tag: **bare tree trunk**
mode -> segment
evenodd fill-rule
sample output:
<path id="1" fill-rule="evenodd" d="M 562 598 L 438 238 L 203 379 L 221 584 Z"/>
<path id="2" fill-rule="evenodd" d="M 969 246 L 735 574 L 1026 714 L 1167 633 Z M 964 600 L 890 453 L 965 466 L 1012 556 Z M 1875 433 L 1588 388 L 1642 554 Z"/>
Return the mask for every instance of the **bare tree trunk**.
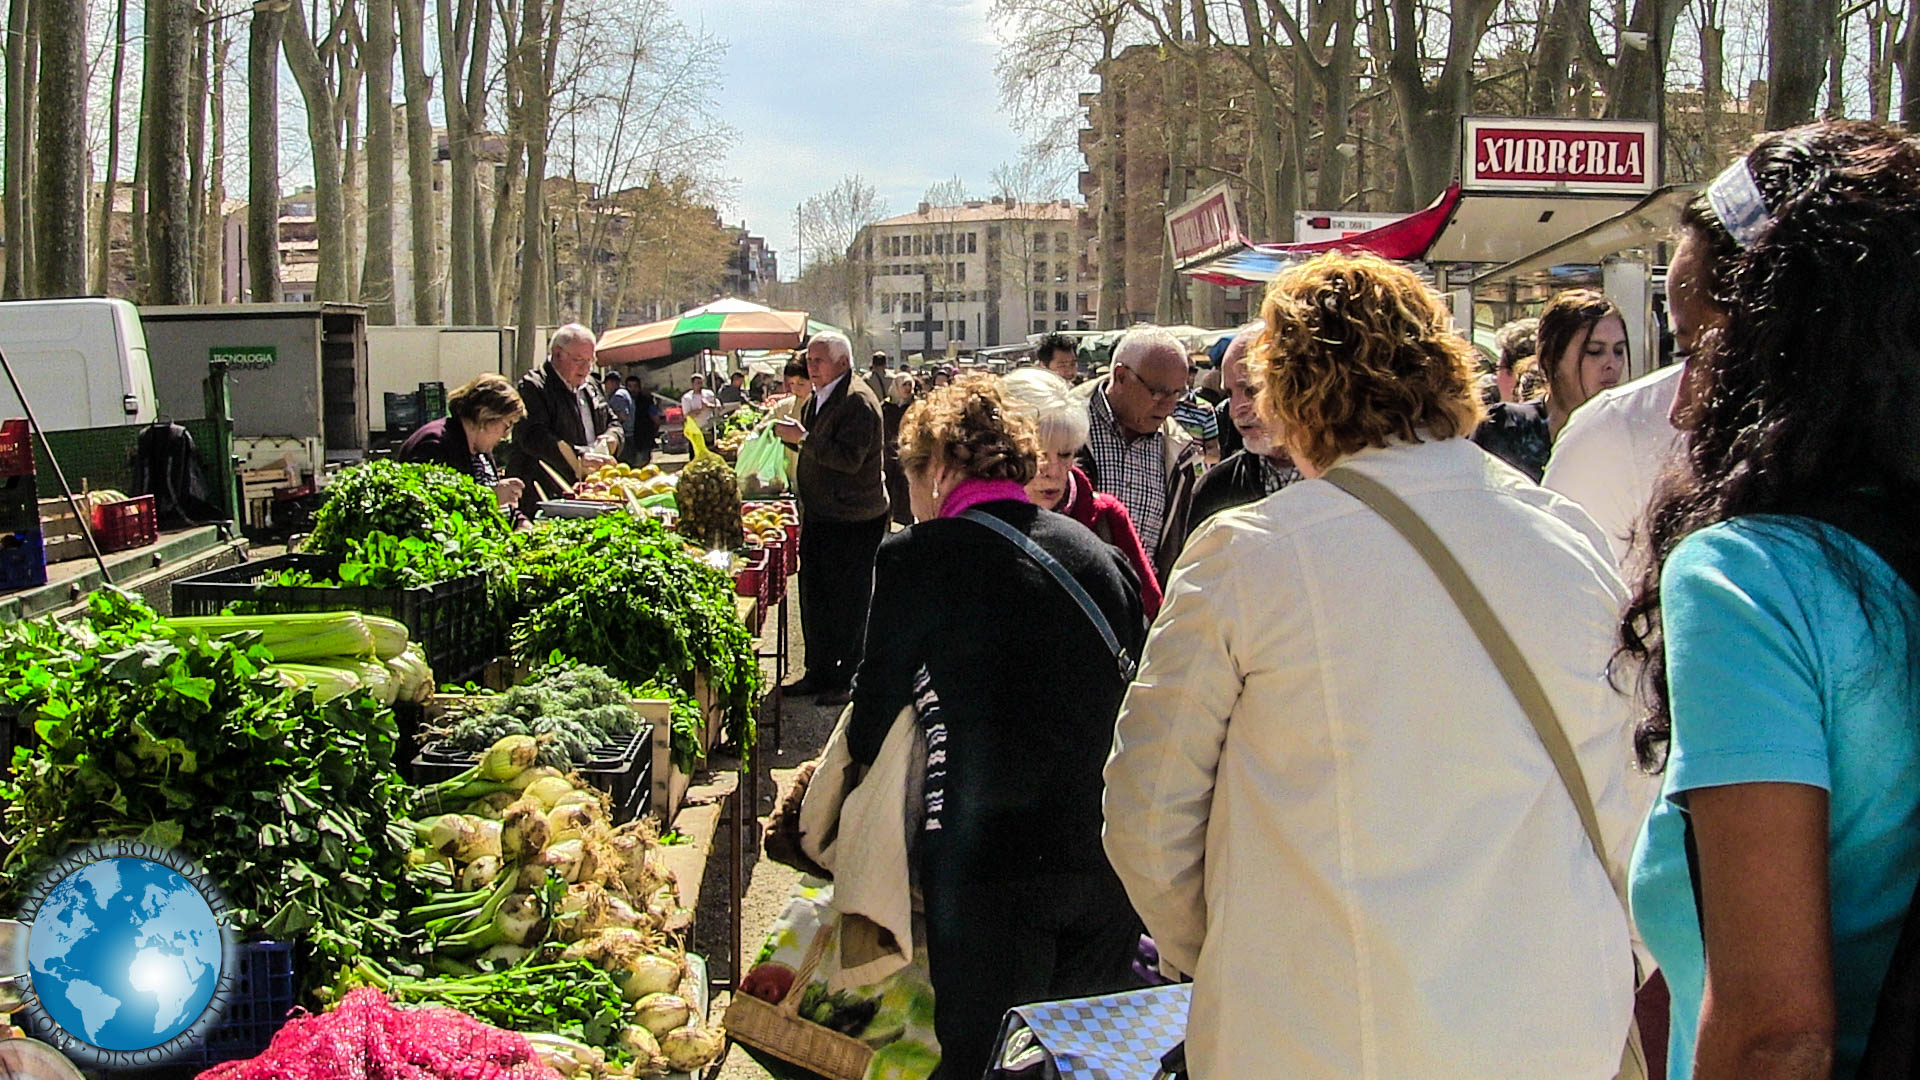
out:
<path id="1" fill-rule="evenodd" d="M 210 94 L 210 119 L 209 183 L 206 198 L 207 213 L 204 219 L 204 236 L 200 274 L 202 300 L 208 303 L 225 303 L 223 270 L 226 229 L 226 72 L 230 57 L 231 40 L 227 22 L 223 20 L 216 24 Z"/>
<path id="2" fill-rule="evenodd" d="M 1900 20 L 1899 14 L 1889 11 L 1887 0 L 1876 0 L 1869 14 L 1868 38 L 1869 54 L 1869 106 L 1871 120 L 1885 123 L 1890 117 L 1893 63 Z"/>
<path id="3" fill-rule="evenodd" d="M 28 55 L 29 17 L 34 0 L 11 0 L 8 17 L 6 61 L 6 132 L 4 194 L 5 279 L 0 298 L 17 299 L 30 295 L 29 268 L 31 264 L 28 219 L 30 211 L 29 159 L 32 145 Z"/>
<path id="4" fill-rule="evenodd" d="M 147 0 L 145 25 L 147 34 L 145 99 L 151 102 L 148 110 L 148 202 L 145 221 L 149 262 L 144 299 L 149 304 L 184 304 L 192 302 L 193 265 L 190 238 L 191 193 L 187 184 L 189 61 L 192 54 L 192 0 Z"/>
<path id="5" fill-rule="evenodd" d="M 293 2 L 286 11 L 290 17 L 281 36 L 284 53 L 305 102 L 315 188 L 316 232 L 320 249 L 314 298 L 325 302 L 349 299 L 348 282 L 347 216 L 342 187 L 342 155 L 335 116 L 336 103 L 301 4 Z"/>
<path id="6" fill-rule="evenodd" d="M 1768 0 L 1768 75 L 1765 123 L 1770 130 L 1791 127 L 1813 120 L 1838 18 L 1838 0 Z M 1920 87 L 1907 92 L 1911 101 Z"/>
<path id="7" fill-rule="evenodd" d="M 95 256 L 89 291 L 102 296 L 109 295 L 113 209 L 117 186 L 120 155 L 120 126 L 124 86 L 127 0 L 118 0 L 115 13 L 113 59 L 109 93 L 107 154 L 95 243 Z"/>
<path id="8" fill-rule="evenodd" d="M 1828 95 L 1824 115 L 1825 119 L 1843 119 L 1846 113 L 1844 77 L 1847 52 L 1846 23 L 1840 22 L 1834 29 L 1828 60 Z"/>
<path id="9" fill-rule="evenodd" d="M 349 13 L 349 4 L 342 4 L 347 35 L 345 42 L 338 38 L 330 40 L 333 86 L 337 87 L 334 137 L 341 150 L 340 169 L 341 199 L 346 212 L 343 266 L 346 276 L 344 288 L 347 297 L 359 296 L 365 233 L 364 165 L 362 161 L 361 100 L 365 71 L 360 61 L 358 24 Z"/>
<path id="10" fill-rule="evenodd" d="M 1527 100 L 1527 112 L 1534 116 L 1559 116 L 1567 100 L 1568 70 L 1572 55 L 1572 15 L 1570 7 L 1574 0 L 1552 0 L 1531 56 L 1532 75 Z"/>
<path id="11" fill-rule="evenodd" d="M 1126 307 L 1125 274 L 1119 237 L 1121 227 L 1118 158 L 1120 133 L 1116 116 L 1119 96 L 1113 67 L 1116 31 L 1107 28 L 1103 34 L 1101 63 L 1098 70 L 1101 116 L 1100 147 L 1101 203 L 1098 214 L 1098 236 L 1100 247 L 1100 301 L 1099 322 L 1102 329 L 1115 329 L 1124 325 Z"/>
<path id="12" fill-rule="evenodd" d="M 395 223 L 393 69 L 395 42 L 395 0 L 367 0 L 362 66 L 365 72 L 367 101 L 367 136 L 365 145 L 366 241 L 364 267 L 359 295 L 368 308 L 368 323 L 391 326 L 396 320 L 394 243 Z"/>
<path id="13" fill-rule="evenodd" d="M 499 320 L 494 300 L 494 291 L 488 223 L 480 204 L 477 162 L 479 133 L 485 129 L 487 93 L 488 54 L 492 35 L 491 17 L 492 5 L 482 0 L 476 6 L 464 103 L 467 130 L 464 159 L 467 176 L 464 197 L 469 205 L 470 231 L 469 263 L 473 273 L 473 320 L 479 325 L 493 325 Z"/>
<path id="14" fill-rule="evenodd" d="M 1699 48 L 1702 64 L 1703 153 L 1709 169 L 1718 168 L 1720 155 L 1719 146 L 1719 130 L 1723 107 L 1724 85 L 1724 31 L 1718 21 L 1718 0 L 1701 0 L 1698 16 Z"/>
<path id="15" fill-rule="evenodd" d="M 204 303 L 210 300 L 200 289 L 207 245 L 206 174 L 207 98 L 211 57 L 212 22 L 198 17 L 198 6 L 196 2 L 189 16 L 194 22 L 194 63 L 188 74 L 186 106 L 189 111 L 188 130 L 188 256 L 190 265 L 189 302 Z"/>
<path id="16" fill-rule="evenodd" d="M 1252 74 L 1252 146 L 1248 162 L 1249 228 L 1255 236 L 1264 240 L 1278 236 L 1274 214 L 1280 202 L 1279 173 L 1282 157 L 1278 126 L 1277 91 L 1272 81 L 1270 40 L 1255 0 L 1238 0 L 1248 38 L 1246 54 Z"/>
<path id="17" fill-rule="evenodd" d="M 1163 5 L 1164 22 L 1160 28 L 1166 37 L 1162 45 L 1162 112 L 1166 165 L 1162 204 L 1170 211 L 1187 201 L 1189 186 L 1187 175 L 1187 147 L 1189 96 L 1187 89 L 1188 69 L 1183 57 L 1184 15 L 1179 0 L 1167 0 Z M 1178 273 L 1170 243 L 1163 228 L 1161 236 L 1155 319 L 1162 324 L 1176 324 L 1186 321 Z"/>
<path id="18" fill-rule="evenodd" d="M 280 41 L 285 12 L 255 8 L 249 31 L 248 92 L 248 169 L 247 256 L 250 299 L 257 303 L 274 303 L 280 300 L 278 221 L 281 199 L 279 161 L 279 105 L 278 82 Z"/>
<path id="19" fill-rule="evenodd" d="M 1324 102 L 1320 164 L 1312 208 L 1334 210 L 1343 205 L 1353 89 L 1353 66 L 1357 54 L 1358 0 L 1322 0 L 1316 7 L 1316 25 L 1311 29 L 1315 48 L 1324 47 L 1325 61 L 1314 59 L 1309 68 L 1314 74 Z M 1332 40 L 1330 46 L 1324 45 L 1329 35 Z"/>
<path id="20" fill-rule="evenodd" d="M 87 63 L 86 34 L 87 4 L 44 0 L 35 17 L 41 54 L 37 108 L 38 112 L 33 220 L 35 224 L 35 293 L 43 297 L 80 296 L 86 292 L 87 202 L 92 162 L 86 146 Z"/>
<path id="21" fill-rule="evenodd" d="M 526 183 L 524 169 L 526 146 L 520 87 L 523 81 L 517 70 L 521 57 L 518 37 L 519 27 L 515 18 L 520 0 L 508 0 L 502 13 L 503 57 L 508 74 L 504 84 L 508 137 L 505 158 L 496 187 L 490 230 L 489 271 L 494 283 L 491 302 L 497 319 L 505 319 L 514 305 L 514 279 L 508 273 L 511 259 L 517 250 L 513 240 L 516 235 L 517 186 Z"/>
<path id="22" fill-rule="evenodd" d="M 523 188 L 522 243 L 519 282 L 517 342 L 521 367 L 530 368 L 536 352 L 535 338 L 545 318 L 549 284 L 546 252 L 545 169 L 548 134 L 548 105 L 558 33 L 565 0 L 550 0 L 549 22 L 543 27 L 541 0 L 523 0 L 521 42 L 521 103 L 527 159 L 527 177 Z"/>
<path id="23" fill-rule="evenodd" d="M 429 110 L 433 84 L 424 67 L 424 9 L 421 0 L 399 0 L 400 40 L 407 120 L 407 138 L 412 258 L 412 296 L 413 318 L 417 325 L 440 324 L 444 318 L 439 292 L 439 269 L 437 265 L 438 209 L 433 190 L 434 136 Z M 443 80 L 457 77 L 443 74 Z"/>
<path id="24" fill-rule="evenodd" d="M 473 162 L 464 83 L 469 55 L 475 0 L 460 0 L 457 15 L 452 0 L 436 0 L 436 18 L 443 100 L 449 152 L 449 179 L 447 197 L 449 213 L 449 305 L 453 325 L 472 325 L 474 320 L 473 285 Z"/>

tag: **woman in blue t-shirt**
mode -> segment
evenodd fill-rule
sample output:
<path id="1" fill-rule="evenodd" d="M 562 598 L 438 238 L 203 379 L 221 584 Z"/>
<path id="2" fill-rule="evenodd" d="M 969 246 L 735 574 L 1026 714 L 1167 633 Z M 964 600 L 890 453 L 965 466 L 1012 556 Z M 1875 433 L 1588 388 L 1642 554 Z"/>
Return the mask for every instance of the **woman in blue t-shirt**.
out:
<path id="1" fill-rule="evenodd" d="M 1920 875 L 1920 603 L 1901 577 L 1920 565 L 1920 289 L 1920 148 L 1889 127 L 1826 122 L 1767 136 L 1688 207 L 1668 286 L 1679 350 L 1690 366 L 1673 413 L 1688 445 L 1646 516 L 1651 560 L 1623 625 L 1624 656 L 1641 661 L 1650 714 L 1636 734 L 1643 765 L 1664 771 L 1663 791 L 1637 846 L 1631 886 L 1636 925 L 1665 973 L 1673 996 L 1670 1078 L 1855 1077 L 1884 977 Z"/>

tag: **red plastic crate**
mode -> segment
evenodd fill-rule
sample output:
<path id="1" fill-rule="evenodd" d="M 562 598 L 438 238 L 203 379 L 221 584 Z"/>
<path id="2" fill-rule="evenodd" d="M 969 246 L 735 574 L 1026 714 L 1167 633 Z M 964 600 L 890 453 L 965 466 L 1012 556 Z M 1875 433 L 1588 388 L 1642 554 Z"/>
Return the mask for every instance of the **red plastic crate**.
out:
<path id="1" fill-rule="evenodd" d="M 763 547 L 747 557 L 747 565 L 734 575 L 737 595 L 744 597 L 761 597 L 769 563 L 769 553 Z"/>
<path id="2" fill-rule="evenodd" d="M 33 475 L 36 471 L 28 422 L 23 417 L 0 421 L 0 478 Z"/>
<path id="3" fill-rule="evenodd" d="M 144 495 L 129 500 L 95 505 L 91 514 L 96 540 L 102 553 L 117 552 L 154 543 L 158 535 L 156 505 L 152 495 Z"/>

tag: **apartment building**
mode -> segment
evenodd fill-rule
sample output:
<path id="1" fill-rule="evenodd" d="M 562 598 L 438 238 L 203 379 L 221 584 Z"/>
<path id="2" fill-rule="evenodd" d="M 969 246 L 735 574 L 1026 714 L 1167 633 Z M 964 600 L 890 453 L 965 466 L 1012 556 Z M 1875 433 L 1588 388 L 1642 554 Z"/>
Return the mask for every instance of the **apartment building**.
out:
<path id="1" fill-rule="evenodd" d="M 1070 201 L 1032 203 L 996 198 L 949 206 L 920 205 L 914 213 L 879 221 L 860 230 L 851 253 L 860 272 L 867 327 L 874 346 L 898 354 L 956 354 L 1024 342 L 1029 335 L 1053 330 L 1093 329 L 1095 269 L 1077 224 L 1079 209 Z"/>

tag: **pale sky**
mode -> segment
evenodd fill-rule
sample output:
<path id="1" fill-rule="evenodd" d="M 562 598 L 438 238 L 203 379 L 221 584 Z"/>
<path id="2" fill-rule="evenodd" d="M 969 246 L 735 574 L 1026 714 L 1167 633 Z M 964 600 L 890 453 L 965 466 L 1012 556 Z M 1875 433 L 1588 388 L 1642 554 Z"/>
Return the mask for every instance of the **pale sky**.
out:
<path id="1" fill-rule="evenodd" d="M 1021 140 L 1001 110 L 993 71 L 997 46 L 986 20 L 988 0 L 673 0 L 674 13 L 689 26 L 704 26 L 729 42 L 717 112 L 741 133 L 724 171 L 738 179 L 737 204 L 724 213 L 731 224 L 743 220 L 778 251 L 783 278 L 793 273 L 792 209 L 807 197 L 832 187 L 844 174 L 859 173 L 877 189 L 891 215 L 913 211 L 929 185 L 958 175 L 976 195 L 986 191 L 994 168 L 1020 159 Z"/>

